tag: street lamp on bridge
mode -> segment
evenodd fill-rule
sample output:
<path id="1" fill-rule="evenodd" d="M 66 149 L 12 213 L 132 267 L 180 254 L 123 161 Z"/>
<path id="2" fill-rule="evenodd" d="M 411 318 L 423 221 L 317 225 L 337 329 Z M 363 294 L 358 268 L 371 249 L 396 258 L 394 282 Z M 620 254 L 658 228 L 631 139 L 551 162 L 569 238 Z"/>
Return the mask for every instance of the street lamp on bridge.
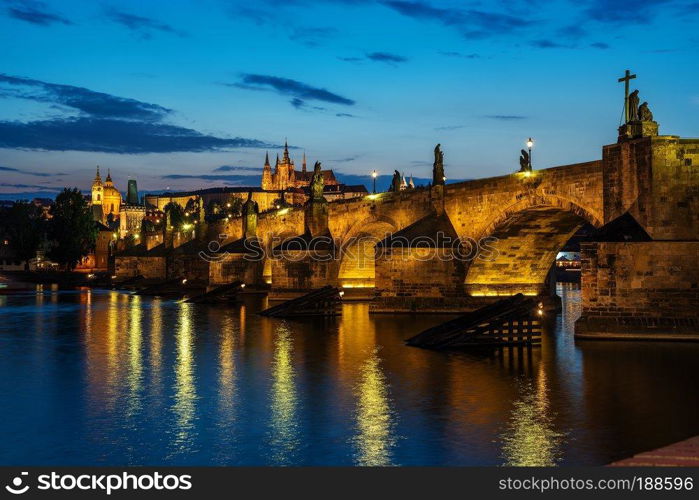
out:
<path id="1" fill-rule="evenodd" d="M 528 153 L 529 169 L 531 172 L 532 168 L 532 148 L 534 143 L 533 138 L 529 137 L 526 144 L 528 148 Z"/>
<path id="2" fill-rule="evenodd" d="M 376 185 L 377 171 L 374 169 L 371 174 L 373 179 L 373 194 L 376 194 Z"/>

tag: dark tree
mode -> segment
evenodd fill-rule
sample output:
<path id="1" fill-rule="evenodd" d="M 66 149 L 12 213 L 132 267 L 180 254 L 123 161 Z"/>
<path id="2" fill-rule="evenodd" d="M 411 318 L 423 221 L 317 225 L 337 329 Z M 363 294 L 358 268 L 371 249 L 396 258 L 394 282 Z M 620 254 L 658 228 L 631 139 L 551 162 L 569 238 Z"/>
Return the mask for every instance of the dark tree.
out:
<path id="1" fill-rule="evenodd" d="M 97 229 L 87 202 L 84 197 L 77 188 L 66 189 L 56 197 L 55 203 L 51 208 L 52 217 L 49 222 L 49 235 L 55 244 L 50 252 L 50 257 L 61 265 L 67 270 L 71 270 L 75 268 L 82 258 L 89 254 L 94 248 L 97 234 Z"/>
<path id="2" fill-rule="evenodd" d="M 154 223 L 150 220 L 145 218 L 141 220 L 141 233 L 145 234 L 151 232 L 155 231 L 156 228 Z"/>
<path id="3" fill-rule="evenodd" d="M 233 197 L 229 202 L 231 206 L 227 207 L 227 211 L 233 216 L 239 216 L 242 214 L 243 200 L 237 197 Z"/>
<path id="4" fill-rule="evenodd" d="M 16 202 L 10 207 L 3 210 L 1 218 L 3 227 L 2 231 L 17 259 L 25 261 L 25 270 L 28 270 L 28 261 L 36 256 L 36 252 L 42 240 L 44 232 L 44 222 L 41 208 L 32 203 L 22 202 Z"/>
<path id="5" fill-rule="evenodd" d="M 211 200 L 208 205 L 206 211 L 206 215 L 209 216 L 214 216 L 219 215 L 221 211 L 221 207 L 220 203 L 216 200 Z"/>
<path id="6" fill-rule="evenodd" d="M 185 221 L 184 210 L 181 205 L 174 202 L 170 202 L 164 207 L 164 211 L 166 215 L 166 219 L 170 224 L 176 231 L 180 231 Z"/>

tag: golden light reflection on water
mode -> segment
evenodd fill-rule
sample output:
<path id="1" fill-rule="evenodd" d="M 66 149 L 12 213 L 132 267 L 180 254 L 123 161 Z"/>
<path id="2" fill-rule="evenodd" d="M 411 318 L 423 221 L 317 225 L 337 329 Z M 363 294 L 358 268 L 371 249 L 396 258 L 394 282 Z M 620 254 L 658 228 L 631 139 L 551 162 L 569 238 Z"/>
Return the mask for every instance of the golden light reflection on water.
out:
<path id="1" fill-rule="evenodd" d="M 128 304 L 129 312 L 128 346 L 129 360 L 129 371 L 127 377 L 127 383 L 129 391 L 128 400 L 128 413 L 132 413 L 136 411 L 140 408 L 140 393 L 142 385 L 142 330 L 141 322 L 142 310 L 141 297 L 137 295 L 132 295 Z"/>
<path id="2" fill-rule="evenodd" d="M 159 391 L 161 384 L 162 361 L 163 321 L 162 300 L 158 298 L 154 298 L 151 303 L 150 313 L 151 317 L 150 339 L 150 348 L 149 352 L 150 366 L 150 383 L 155 392 Z"/>
<path id="3" fill-rule="evenodd" d="M 523 388 L 523 394 L 514 404 L 508 429 L 502 436 L 503 446 L 502 452 L 507 466 L 554 466 L 561 458 L 561 446 L 565 435 L 555 430 L 548 398 L 548 389 L 546 375 L 543 369 L 539 369 L 536 385 L 527 383 Z"/>
<path id="4" fill-rule="evenodd" d="M 275 331 L 274 350 L 272 365 L 271 418 L 271 437 L 270 441 L 272 456 L 272 463 L 276 465 L 287 465 L 293 463 L 293 456 L 299 445 L 297 415 L 297 395 L 295 383 L 295 373 L 293 365 L 293 341 L 289 330 L 286 324 L 282 322 Z"/>
<path id="5" fill-rule="evenodd" d="M 354 433 L 350 440 L 354 453 L 354 460 L 357 465 L 370 466 L 383 466 L 392 464 L 392 451 L 396 443 L 394 419 L 388 383 L 382 369 L 377 342 L 376 327 L 368 312 L 368 304 L 353 304 L 348 307 L 343 307 L 343 320 L 338 329 L 337 355 L 339 371 L 338 375 L 348 384 L 351 384 L 354 410 Z"/>
<path id="6" fill-rule="evenodd" d="M 107 339 L 106 346 L 107 363 L 106 380 L 110 397 L 108 401 L 108 406 L 113 407 L 118 396 L 114 388 L 117 388 L 119 362 L 118 358 L 119 322 L 119 301 L 122 295 L 116 292 L 112 292 L 109 297 L 107 316 L 106 335 Z"/>
<path id="7" fill-rule="evenodd" d="M 393 435 L 393 417 L 391 409 L 387 383 L 380 367 L 380 361 L 376 350 L 374 350 L 361 367 L 359 381 L 355 390 L 357 398 L 356 419 L 357 433 L 353 440 L 356 448 L 356 461 L 359 466 L 382 466 L 391 465 L 391 450 L 395 444 L 395 439 Z"/>
<path id="8" fill-rule="evenodd" d="M 175 334 L 176 348 L 175 383 L 175 399 L 173 409 L 177 419 L 176 432 L 176 438 L 174 444 L 177 451 L 185 451 L 191 447 L 194 437 L 195 426 L 196 396 L 193 349 L 194 345 L 194 334 L 192 326 L 192 316 L 194 311 L 192 305 L 183 302 L 178 304 L 179 309 L 177 330 Z"/>
<path id="9" fill-rule="evenodd" d="M 219 399 L 221 408 L 225 411 L 233 408 L 236 387 L 235 380 L 236 375 L 235 370 L 235 351 L 236 345 L 235 328 L 233 323 L 233 319 L 229 316 L 223 322 L 221 326 L 220 337 L 219 362 Z"/>

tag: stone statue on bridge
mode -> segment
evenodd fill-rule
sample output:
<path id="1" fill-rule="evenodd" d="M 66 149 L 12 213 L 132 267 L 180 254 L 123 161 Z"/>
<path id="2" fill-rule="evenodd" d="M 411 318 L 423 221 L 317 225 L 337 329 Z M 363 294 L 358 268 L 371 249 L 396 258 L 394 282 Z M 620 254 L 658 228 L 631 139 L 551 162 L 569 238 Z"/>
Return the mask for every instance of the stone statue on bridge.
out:
<path id="1" fill-rule="evenodd" d="M 400 191 L 401 181 L 401 175 L 398 170 L 395 170 L 393 176 L 391 184 L 389 191 L 395 192 L 399 192 Z"/>
<path id="2" fill-rule="evenodd" d="M 316 161 L 314 167 L 312 179 L 310 187 L 311 187 L 311 200 L 319 200 L 324 199 L 323 193 L 324 189 L 324 182 L 323 175 L 321 169 L 321 162 Z"/>
<path id="3" fill-rule="evenodd" d="M 433 165 L 433 185 L 443 185 L 445 181 L 444 164 L 443 166 L 444 156 L 441 150 L 441 144 L 437 144 L 434 150 L 434 157 L 435 157 Z"/>
<path id="4" fill-rule="evenodd" d="M 521 149 L 521 154 L 519 159 L 520 165 L 520 172 L 532 171 L 531 170 L 531 168 L 529 154 L 525 149 Z"/>
<path id="5" fill-rule="evenodd" d="M 636 88 L 629 96 L 628 99 L 628 104 L 629 122 L 638 121 L 639 119 L 639 103 L 640 101 L 639 96 L 639 92 Z"/>
<path id="6" fill-rule="evenodd" d="M 654 121 L 652 112 L 650 110 L 647 102 L 643 102 L 640 106 L 638 110 L 638 119 L 643 122 L 650 122 Z"/>

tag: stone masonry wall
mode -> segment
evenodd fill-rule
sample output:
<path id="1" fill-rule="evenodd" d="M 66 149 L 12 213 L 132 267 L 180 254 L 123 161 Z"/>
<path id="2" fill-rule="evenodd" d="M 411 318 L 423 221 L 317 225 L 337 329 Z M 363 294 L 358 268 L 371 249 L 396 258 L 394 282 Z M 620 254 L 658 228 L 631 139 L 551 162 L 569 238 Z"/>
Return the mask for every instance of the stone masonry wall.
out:
<path id="1" fill-rule="evenodd" d="M 627 211 L 631 213 L 654 240 L 699 240 L 699 139 L 681 139 L 675 136 L 658 136 L 641 138 L 603 147 L 605 223 L 609 222 Z"/>
<path id="2" fill-rule="evenodd" d="M 258 262 L 246 260 L 244 254 L 229 254 L 210 263 L 209 284 L 214 285 L 229 284 L 238 281 L 248 284 L 258 284 L 262 283 L 262 262 Z"/>
<path id="3" fill-rule="evenodd" d="M 337 285 L 337 268 L 339 264 L 337 260 L 321 260 L 311 255 L 306 251 L 299 250 L 297 251 L 285 251 L 283 256 L 279 255 L 271 260 L 273 291 L 284 290 L 310 290 L 320 288 L 327 285 Z"/>
<path id="4" fill-rule="evenodd" d="M 126 278 L 141 275 L 145 278 L 150 279 L 164 279 L 166 276 L 166 257 L 125 256 L 115 256 L 115 271 L 117 276 Z"/>
<path id="5" fill-rule="evenodd" d="M 387 249 L 378 256 L 375 265 L 375 284 L 377 297 L 454 297 L 463 294 L 463 267 L 458 260 L 438 257 L 435 252 L 440 252 L 444 256 L 452 250 L 408 248 L 402 248 Z M 430 252 L 430 257 L 426 257 L 426 252 Z"/>
<path id="6" fill-rule="evenodd" d="M 699 318 L 699 242 L 681 242 L 654 241 L 650 242 L 618 242 L 584 243 L 582 247 L 582 315 L 586 317 L 622 318 Z"/>

